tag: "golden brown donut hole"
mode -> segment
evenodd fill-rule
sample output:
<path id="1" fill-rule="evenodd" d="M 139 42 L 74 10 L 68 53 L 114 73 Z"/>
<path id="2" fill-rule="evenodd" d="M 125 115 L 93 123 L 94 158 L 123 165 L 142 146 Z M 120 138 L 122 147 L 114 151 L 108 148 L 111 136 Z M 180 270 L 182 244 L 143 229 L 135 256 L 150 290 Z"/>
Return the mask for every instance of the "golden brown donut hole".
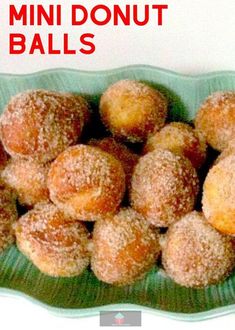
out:
<path id="1" fill-rule="evenodd" d="M 233 235 L 235 235 L 235 168 L 235 155 L 232 155 L 220 161 L 210 169 L 205 180 L 203 188 L 203 197 L 202 199 L 203 211 L 206 217 L 210 224 L 223 233 Z"/>
<path id="2" fill-rule="evenodd" d="M 231 272 L 235 265 L 235 256 L 232 244 L 230 238 L 222 235 L 209 225 L 202 213 L 201 213 L 195 211 L 188 214 L 170 227 L 166 235 L 165 243 L 163 247 L 162 256 L 162 260 L 165 271 L 175 282 L 183 286 L 188 287 L 198 288 L 218 283 L 225 279 Z"/>
<path id="3" fill-rule="evenodd" d="M 193 210 L 198 192 L 199 188 L 199 184 L 197 174 L 190 161 L 186 158 L 175 154 L 167 150 L 156 150 L 141 157 L 135 168 L 133 176 L 130 196 L 131 204 L 134 209 L 148 219 L 149 222 L 158 227 L 167 227 L 178 220 L 184 215 Z"/>
<path id="4" fill-rule="evenodd" d="M 13 97 L 5 108 L 0 120 L 0 133 L 3 144 L 6 150 L 12 157 L 25 158 L 31 158 L 45 163 L 55 158 L 60 153 L 69 146 L 75 144 L 79 138 L 84 124 L 84 103 L 79 103 L 77 99 L 68 94 L 43 90 L 30 90 L 19 94 Z"/>
<path id="5" fill-rule="evenodd" d="M 113 156 L 96 147 L 83 145 L 79 145 L 69 148 L 59 155 L 50 168 L 48 178 L 48 184 L 51 200 L 68 215 L 80 220 L 94 221 L 107 214 L 111 214 L 117 211 L 125 193 L 125 174 L 121 163 Z"/>
<path id="6" fill-rule="evenodd" d="M 90 256 L 89 247 L 89 234 L 84 224 L 78 221 L 74 220 L 67 216 L 53 204 L 40 204 L 20 218 L 15 227 L 17 241 L 17 245 L 20 251 L 31 260 L 36 267 L 42 272 L 48 275 L 56 277 L 68 277 L 80 275 L 85 270 L 89 263 Z"/>
<path id="7" fill-rule="evenodd" d="M 165 149 L 177 154 L 184 156 L 190 160 L 193 166 L 197 169 L 201 167 L 204 162 L 206 158 L 206 144 L 203 136 L 189 125 L 185 123 L 177 122 L 172 122 L 164 127 L 148 139 L 146 144 L 144 148 L 144 153 L 147 153 L 157 149 Z"/>
<path id="8" fill-rule="evenodd" d="M 110 86 L 103 94 L 100 101 L 100 112 L 101 118 L 106 127 L 111 131 L 114 136 L 125 141 L 134 142 L 142 142 L 146 140 L 149 135 L 157 131 L 164 126 L 167 114 L 167 102 L 164 96 L 157 90 L 143 83 L 132 80 L 121 80 Z"/>
<path id="9" fill-rule="evenodd" d="M 7 185 L 13 189 L 16 193 L 20 204 L 28 207 L 32 207 L 38 203 L 47 202 L 49 201 L 49 192 L 47 186 L 47 177 L 49 169 L 50 164 L 41 164 L 36 161 L 31 159 L 27 160 L 21 159 L 11 159 L 5 168 L 2 173 L 2 178 Z"/>
<path id="10" fill-rule="evenodd" d="M 207 143 L 215 149 L 219 151 L 223 150 L 227 147 L 229 142 L 235 138 L 235 91 L 229 91 L 227 92 L 217 92 L 209 96 L 202 105 L 199 110 L 196 116 L 195 123 L 195 127 L 203 134 L 206 139 Z"/>
<path id="11" fill-rule="evenodd" d="M 123 285 L 130 284 L 143 277 L 152 267 L 156 261 L 160 253 L 159 236 L 157 231 L 151 227 L 141 215 L 129 208 L 130 209 L 122 209 L 119 213 L 112 217 L 108 217 L 96 222 L 93 234 L 93 249 L 91 261 L 91 267 L 98 279 L 104 282 L 117 285 Z"/>

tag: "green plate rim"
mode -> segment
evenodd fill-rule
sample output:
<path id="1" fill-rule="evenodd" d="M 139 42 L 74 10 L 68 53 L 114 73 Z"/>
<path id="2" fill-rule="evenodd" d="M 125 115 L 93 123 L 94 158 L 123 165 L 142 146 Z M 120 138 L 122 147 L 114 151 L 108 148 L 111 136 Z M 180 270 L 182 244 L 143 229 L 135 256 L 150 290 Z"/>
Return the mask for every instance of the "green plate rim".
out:
<path id="1" fill-rule="evenodd" d="M 184 321 L 200 321 L 209 319 L 234 313 L 235 311 L 235 304 L 221 307 L 198 313 L 177 313 L 164 311 L 135 304 L 113 304 L 95 307 L 79 309 L 61 308 L 51 306 L 40 301 L 20 291 L 8 288 L 0 287 L 0 296 L 11 297 L 22 299 L 26 299 L 36 305 L 45 309 L 56 316 L 73 318 L 82 317 L 98 316 L 100 311 L 125 310 L 140 310 L 157 316 Z M 227 76 L 235 74 L 235 71 L 230 70 L 222 71 L 213 71 L 208 73 L 196 74 L 183 74 L 170 70 L 148 65 L 138 65 L 130 65 L 112 69 L 104 70 L 90 71 L 67 68 L 56 68 L 37 71 L 32 73 L 24 74 L 0 73 L 0 77 L 11 78 L 30 77 L 52 73 L 69 72 L 74 72 L 89 76 L 98 75 L 107 75 L 134 70 L 152 70 L 159 73 L 163 73 L 169 76 L 182 78 L 185 80 L 198 80 L 210 78 L 214 78 L 226 75 Z"/>
<path id="2" fill-rule="evenodd" d="M 118 73 L 136 69 L 139 70 L 152 70 L 169 75 L 170 76 L 179 77 L 185 79 L 194 80 L 198 80 L 208 78 L 212 78 L 225 75 L 235 75 L 235 70 L 214 71 L 206 73 L 196 74 L 181 74 L 181 73 L 159 67 L 148 65 L 134 64 L 136 65 L 130 65 L 104 70 L 82 70 L 71 68 L 61 67 L 36 71 L 35 72 L 23 74 L 5 73 L 0 72 L 0 77 L 18 78 L 23 77 L 30 77 L 46 74 L 62 72 L 71 72 L 78 73 L 90 76 L 97 75 L 106 75 Z"/>

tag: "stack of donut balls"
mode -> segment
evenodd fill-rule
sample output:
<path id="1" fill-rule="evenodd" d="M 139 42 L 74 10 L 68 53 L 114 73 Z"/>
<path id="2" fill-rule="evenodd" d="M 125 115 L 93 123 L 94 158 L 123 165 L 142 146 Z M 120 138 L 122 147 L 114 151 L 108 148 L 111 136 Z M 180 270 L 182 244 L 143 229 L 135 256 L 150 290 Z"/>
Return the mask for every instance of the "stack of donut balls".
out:
<path id="1" fill-rule="evenodd" d="M 43 90 L 29 90 L 12 97 L 0 117 L 0 224 L 0 253 L 16 241 L 19 250 L 42 272 L 50 276 L 59 277 L 78 276 L 89 266 L 99 280 L 112 285 L 128 285 L 142 279 L 157 262 L 162 265 L 165 274 L 181 286 L 199 288 L 221 282 L 231 273 L 235 265 L 234 237 L 235 233 L 235 91 L 216 92 L 207 98 L 198 110 L 193 124 L 178 122 L 169 122 L 169 101 L 163 93 L 146 83 L 132 80 L 120 80 L 109 87 L 100 98 L 99 115 L 82 96 L 69 93 Z M 94 128 L 102 122 L 103 134 L 97 138 Z M 207 151 L 213 149 L 219 157 L 211 162 Z M 90 125 L 94 118 L 99 120 Z"/>

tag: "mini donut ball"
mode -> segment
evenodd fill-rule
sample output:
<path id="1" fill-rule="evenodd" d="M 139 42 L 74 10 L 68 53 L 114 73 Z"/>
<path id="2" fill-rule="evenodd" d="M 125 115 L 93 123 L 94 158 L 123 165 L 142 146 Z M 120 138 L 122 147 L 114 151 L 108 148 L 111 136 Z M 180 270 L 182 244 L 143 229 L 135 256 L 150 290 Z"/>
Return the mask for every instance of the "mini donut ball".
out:
<path id="1" fill-rule="evenodd" d="M 179 221 L 171 226 L 166 235 L 166 239 L 162 253 L 162 260 L 165 271 L 175 282 L 183 286 L 197 288 L 203 287 L 221 282 L 227 277 L 234 267 L 235 263 L 235 256 L 232 244 L 230 238 L 222 235 L 209 225 L 202 213 L 194 211 L 186 215 Z"/>
<path id="2" fill-rule="evenodd" d="M 178 220 L 184 215 L 193 210 L 199 188 L 199 184 L 197 174 L 190 161 L 186 158 L 175 154 L 167 150 L 156 150 L 147 154 L 140 159 L 135 168 L 132 179 L 131 193 L 130 196 L 132 207 L 138 212 L 148 219 L 152 224 L 158 227 L 167 227 L 174 222 Z"/>
<path id="3" fill-rule="evenodd" d="M 75 219 L 92 221 L 97 220 L 104 215 L 111 214 L 116 212 L 123 198 L 125 190 L 125 176 L 123 168 L 121 164 L 116 158 L 100 149 L 92 146 L 79 145 L 69 148 L 58 156 L 56 160 L 51 165 L 48 176 L 48 185 L 51 199 L 59 208 L 63 209 L 65 213 L 75 218 Z"/>
<path id="4" fill-rule="evenodd" d="M 84 224 L 78 221 L 71 219 L 55 206 L 51 204 L 40 204 L 34 209 L 30 211 L 21 217 L 15 226 L 17 245 L 20 251 L 31 260 L 34 265 L 42 272 L 48 275 L 56 277 L 69 277 L 79 275 L 85 270 L 89 263 L 90 254 L 89 249 L 89 234 Z"/>
<path id="5" fill-rule="evenodd" d="M 182 155 L 189 159 L 194 167 L 198 169 L 204 163 L 206 156 L 206 145 L 205 140 L 202 135 L 194 129 L 189 125 L 184 123 L 176 122 L 172 122 L 164 127 L 148 139 L 146 144 L 144 148 L 144 153 L 150 152 L 156 149 L 165 149 L 177 154 Z"/>
<path id="6" fill-rule="evenodd" d="M 130 208 L 128 209 L 122 209 L 117 215 L 99 221 L 95 223 L 93 235 L 93 250 L 91 260 L 91 267 L 98 279 L 104 282 L 117 285 L 125 285 L 130 284 L 143 277 L 152 267 L 156 261 L 160 253 L 159 236 L 157 231 L 149 226 L 145 219 L 139 214 Z"/>
<path id="7" fill-rule="evenodd" d="M 4 146 L 7 152 L 13 157 L 28 158 L 32 158 L 44 163 L 54 159 L 60 153 L 69 146 L 75 144 L 79 138 L 84 124 L 84 103 L 68 94 L 43 90 L 30 90 L 14 96 L 6 107 L 0 119 L 0 135 Z"/>
<path id="8" fill-rule="evenodd" d="M 16 202 L 11 190 L 4 186 L 3 182 L 1 180 L 0 185 L 0 253 L 10 245 L 14 242 L 15 238 L 14 233 L 14 231 L 12 227 L 14 223 L 17 219 L 18 215 L 17 216 Z"/>
<path id="9" fill-rule="evenodd" d="M 229 142 L 235 138 L 235 94 L 234 90 L 229 92 L 219 92 L 215 93 L 208 97 L 199 110 L 196 116 L 195 123 L 196 128 L 205 136 L 207 142 L 215 149 L 219 151 L 223 150 L 227 147 Z"/>
<path id="10" fill-rule="evenodd" d="M 205 180 L 203 188 L 203 197 L 202 199 L 203 211 L 206 217 L 210 224 L 223 233 L 228 234 L 235 235 L 235 168 L 235 154 L 222 160 L 216 165 L 211 168 Z"/>
<path id="11" fill-rule="evenodd" d="M 102 96 L 100 102 L 100 112 L 101 118 L 106 127 L 111 131 L 114 136 L 123 140 L 131 142 L 143 142 L 151 134 L 157 131 L 164 126 L 167 114 L 167 102 L 164 96 L 157 90 L 141 82 L 130 80 L 121 80 L 109 87 Z"/>
<path id="12" fill-rule="evenodd" d="M 126 177 L 126 185 L 129 189 L 131 182 L 131 180 L 134 168 L 139 158 L 139 156 L 138 155 L 134 153 L 124 145 L 115 141 L 115 139 L 111 137 L 109 137 L 99 140 L 92 139 L 89 143 L 91 145 L 98 147 L 104 151 L 105 151 L 111 154 L 119 160 L 122 164 Z"/>
<path id="13" fill-rule="evenodd" d="M 49 169 L 49 164 L 41 164 L 36 161 L 31 159 L 27 160 L 21 159 L 10 159 L 8 164 L 5 168 L 2 173 L 2 178 L 6 184 L 10 187 L 15 191 L 18 198 L 20 204 L 26 206 L 31 207 L 38 203 L 47 202 L 49 201 L 49 192 L 47 186 L 47 177 Z"/>

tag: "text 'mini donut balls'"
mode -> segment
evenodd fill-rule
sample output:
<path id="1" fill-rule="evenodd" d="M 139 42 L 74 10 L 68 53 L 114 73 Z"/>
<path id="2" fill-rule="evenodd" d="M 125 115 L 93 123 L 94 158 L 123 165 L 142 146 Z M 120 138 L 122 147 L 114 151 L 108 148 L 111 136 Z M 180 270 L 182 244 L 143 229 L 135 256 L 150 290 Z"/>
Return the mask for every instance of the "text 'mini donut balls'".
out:
<path id="1" fill-rule="evenodd" d="M 21 159 L 11 159 L 5 168 L 2 173 L 2 178 L 4 182 L 16 192 L 18 199 L 20 204 L 30 207 L 34 206 L 38 203 L 47 202 L 49 201 L 49 192 L 47 186 L 47 177 L 49 169 L 49 164 L 42 164 L 36 161 L 31 159 L 27 160 Z"/>
<path id="2" fill-rule="evenodd" d="M 30 90 L 14 96 L 6 107 L 0 119 L 0 135 L 4 146 L 6 150 L 12 157 L 25 158 L 32 158 L 42 162 L 47 162 L 55 158 L 61 152 L 69 146 L 75 144 L 80 136 L 84 123 L 84 103 L 80 104 L 76 98 L 68 94 L 43 90 Z"/>
<path id="3" fill-rule="evenodd" d="M 229 142 L 235 138 L 235 91 L 230 91 L 228 92 L 217 92 L 209 96 L 202 105 L 198 112 L 196 116 L 195 123 L 196 128 L 203 133 L 209 145 L 211 145 L 215 150 L 221 151 L 227 147 Z"/>
<path id="4" fill-rule="evenodd" d="M 118 142 L 113 138 L 112 137 L 108 137 L 100 140 L 96 140 L 94 139 L 90 140 L 89 144 L 98 147 L 104 151 L 105 151 L 111 154 L 119 160 L 122 164 L 126 177 L 126 185 L 129 189 L 131 182 L 131 180 L 134 168 L 139 158 L 140 157 L 125 146 L 125 145 Z"/>
<path id="5" fill-rule="evenodd" d="M 89 234 L 84 224 L 78 221 L 72 219 L 67 216 L 55 206 L 52 204 L 41 204 L 21 217 L 15 226 L 17 245 L 20 251 L 29 258 L 40 271 L 51 276 L 58 277 L 69 277 L 79 275 L 85 270 L 89 263 L 90 258 L 89 245 Z"/>
<path id="6" fill-rule="evenodd" d="M 59 155 L 55 161 L 51 165 L 48 176 L 48 184 L 51 200 L 67 214 L 76 219 L 91 221 L 100 219 L 103 215 L 115 213 L 117 210 L 123 198 L 125 191 L 125 174 L 121 163 L 113 156 L 96 147 L 83 145 L 78 145 L 69 148 Z"/>
<path id="7" fill-rule="evenodd" d="M 130 284 L 144 276 L 149 271 L 156 261 L 160 253 L 159 236 L 157 231 L 149 226 L 149 225 L 143 217 L 132 209 L 128 208 L 129 209 L 122 209 L 118 214 L 96 222 L 93 234 L 93 250 L 91 260 L 91 267 L 98 279 L 109 284 L 122 285 Z"/>
<path id="8" fill-rule="evenodd" d="M 223 233 L 228 234 L 235 235 L 235 167 L 235 155 L 232 155 L 220 161 L 215 165 L 211 168 L 205 180 L 203 188 L 203 196 L 202 201 L 203 211 L 206 217 L 210 224 Z"/>
<path id="9" fill-rule="evenodd" d="M 147 154 L 141 158 L 135 168 L 132 180 L 131 192 L 130 196 L 132 207 L 138 212 L 148 219 L 152 224 L 158 227 L 167 227 L 174 222 L 178 220 L 184 215 L 193 210 L 198 192 L 199 188 L 199 184 L 197 174 L 190 161 L 186 158 L 175 154 L 167 150 L 156 150 Z"/>
<path id="10" fill-rule="evenodd" d="M 201 214 L 195 211 L 188 214 L 176 223 L 171 226 L 168 230 L 162 252 L 162 260 L 165 271 L 175 282 L 183 286 L 188 287 L 200 288 L 220 282 L 226 278 L 235 266 L 235 256 L 233 247 L 230 238 L 222 235 L 209 225 L 202 213 Z"/>
<path id="11" fill-rule="evenodd" d="M 100 101 L 100 112 L 101 118 L 106 127 L 111 131 L 114 136 L 120 139 L 131 142 L 142 142 L 146 140 L 149 135 L 157 131 L 164 126 L 167 114 L 167 102 L 164 96 L 157 90 L 143 83 L 132 80 L 121 80 L 110 86 L 103 94 Z"/>
<path id="12" fill-rule="evenodd" d="M 204 162 L 206 158 L 206 144 L 205 140 L 202 135 L 194 129 L 189 125 L 185 123 L 179 122 L 172 122 L 164 127 L 158 132 L 157 132 L 147 140 L 147 142 L 144 148 L 144 153 L 150 152 L 157 149 L 165 149 L 177 154 L 187 157 L 195 168 L 200 168 Z"/>
<path id="13" fill-rule="evenodd" d="M 17 212 L 16 203 L 14 196 L 11 190 L 4 186 L 3 182 L 1 180 L 0 182 L 0 253 L 6 248 L 13 243 L 15 239 L 14 235 L 14 231 L 12 227 L 18 216 Z"/>

